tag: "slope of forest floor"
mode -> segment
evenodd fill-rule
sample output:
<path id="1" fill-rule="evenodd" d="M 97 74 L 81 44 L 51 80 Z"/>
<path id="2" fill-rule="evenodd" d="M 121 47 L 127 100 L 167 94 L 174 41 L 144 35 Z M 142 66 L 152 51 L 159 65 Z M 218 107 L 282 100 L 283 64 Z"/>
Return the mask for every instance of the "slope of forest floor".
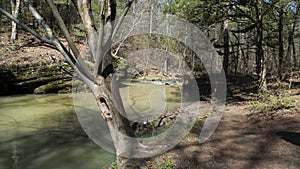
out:
<path id="1" fill-rule="evenodd" d="M 202 144 L 198 144 L 199 135 L 201 127 L 195 128 L 187 138 L 174 149 L 169 152 L 177 167 L 175 168 L 188 168 L 192 169 L 201 168 L 218 169 L 222 168 L 227 169 L 257 168 L 262 169 L 274 169 L 278 168 L 295 169 L 300 168 L 300 105 L 300 96 L 297 97 L 298 105 L 297 110 L 289 113 L 280 114 L 276 118 L 254 123 L 249 117 L 249 106 L 243 103 L 237 104 L 232 104 L 228 105 L 219 126 L 216 131 L 208 141 Z"/>
<path id="2" fill-rule="evenodd" d="M 0 95 L 25 94 L 29 94 L 36 93 L 40 94 L 51 93 L 62 93 L 69 92 L 72 86 L 71 82 L 72 78 L 68 73 L 71 73 L 72 71 L 69 65 L 65 63 L 65 59 L 56 51 L 45 46 L 36 41 L 30 36 L 22 35 L 20 40 L 13 44 L 9 42 L 9 38 L 1 35 L 0 52 L 0 78 L 1 76 L 0 85 L 1 89 Z"/>

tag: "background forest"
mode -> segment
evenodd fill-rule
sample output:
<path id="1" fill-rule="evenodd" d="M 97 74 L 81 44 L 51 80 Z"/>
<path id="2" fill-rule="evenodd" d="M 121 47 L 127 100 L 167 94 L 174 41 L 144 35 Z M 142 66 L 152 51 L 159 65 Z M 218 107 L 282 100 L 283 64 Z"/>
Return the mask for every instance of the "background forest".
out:
<path id="1" fill-rule="evenodd" d="M 158 2 L 152 1 L 137 1 L 131 10 L 131 14 L 136 14 L 142 11 L 150 11 L 154 15 L 160 12 L 176 15 L 185 19 L 199 27 L 211 41 L 218 52 L 223 58 L 224 69 L 229 79 L 240 79 L 240 77 L 248 77 L 247 83 L 251 81 L 254 90 L 259 91 L 267 91 L 269 82 L 274 84 L 268 88 L 276 87 L 273 82 L 279 82 L 289 88 L 296 87 L 299 83 L 289 78 L 299 75 L 300 50 L 299 1 L 283 0 L 254 0 L 248 1 L 240 0 L 215 1 L 187 0 L 163 0 Z M 205 70 L 193 52 L 183 45 L 167 37 L 159 37 L 155 36 L 142 36 L 127 39 L 125 44 L 117 52 L 121 57 L 126 57 L 126 50 L 131 51 L 133 46 L 139 46 L 139 48 L 158 47 L 165 49 L 182 57 L 195 73 L 201 75 L 205 74 Z M 64 20 L 74 39 L 79 43 L 84 39 L 83 25 L 79 21 L 79 16 L 70 0 L 56 0 L 55 2 L 59 9 Z M 30 14 L 28 10 L 21 3 L 19 9 L 16 10 L 16 4 L 18 8 L 18 1 L 2 0 L 0 5 L 5 9 L 9 11 L 16 11 L 19 18 L 30 24 L 31 27 L 37 28 L 38 24 Z M 42 14 L 51 27 L 60 34 L 58 26 L 53 16 L 51 11 L 47 6 L 45 1 L 37 0 L 33 0 L 33 4 Z M 10 42 L 18 42 L 11 45 L 21 46 L 20 41 L 16 41 L 17 37 L 11 30 L 11 22 L 1 15 L 1 30 L 2 38 L 11 36 Z M 99 6 L 94 1 L 93 11 L 96 15 L 99 10 Z M 126 2 L 121 0 L 118 4 L 118 9 L 122 9 Z M 20 32 L 21 39 L 24 38 L 21 30 L 15 29 Z M 1 44 L 9 43 L 7 39 Z M 99 17 L 94 19 L 98 21 Z"/>

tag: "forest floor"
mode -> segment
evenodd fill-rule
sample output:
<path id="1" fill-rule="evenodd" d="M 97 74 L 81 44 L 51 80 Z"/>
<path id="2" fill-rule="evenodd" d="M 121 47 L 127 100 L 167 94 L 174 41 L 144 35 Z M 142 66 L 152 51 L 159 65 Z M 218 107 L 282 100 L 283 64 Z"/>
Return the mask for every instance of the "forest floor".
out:
<path id="1" fill-rule="evenodd" d="M 218 127 L 212 136 L 204 144 L 199 144 L 199 136 L 202 126 L 195 126 L 183 141 L 173 149 L 166 153 L 153 159 L 158 163 L 165 162 L 170 158 L 169 164 L 176 166 L 172 168 L 193 169 L 262 169 L 300 169 L 300 89 L 288 90 L 289 95 L 281 99 L 284 100 L 294 100 L 296 104 L 293 108 L 275 109 L 269 112 L 252 112 L 250 101 L 246 99 L 242 101 L 236 100 L 229 102 L 226 107 L 221 121 Z M 15 50 L 1 55 L 0 60 L 0 65 L 7 66 L 14 65 L 15 63 L 28 65 L 32 64 L 45 65 L 49 65 L 63 58 L 57 56 L 57 52 L 50 50 L 44 47 L 32 48 L 24 47 L 19 50 Z M 2 50 L 7 50 L 4 45 L 1 45 Z M 7 43 L 2 40 L 2 44 Z"/>
<path id="2" fill-rule="evenodd" d="M 191 169 L 246 169 L 296 169 L 300 168 L 300 99 L 299 90 L 294 90 L 298 95 L 291 96 L 282 99 L 289 99 L 294 100 L 296 104 L 293 109 L 287 109 L 277 110 L 273 112 L 257 113 L 252 113 L 252 108 L 247 102 L 241 102 L 229 103 L 226 108 L 221 121 L 214 134 L 204 144 L 199 144 L 199 136 L 202 126 L 195 126 L 188 136 L 178 145 L 173 149 L 164 155 L 165 159 L 169 158 L 174 161 L 171 163 L 177 167 L 174 168 Z"/>

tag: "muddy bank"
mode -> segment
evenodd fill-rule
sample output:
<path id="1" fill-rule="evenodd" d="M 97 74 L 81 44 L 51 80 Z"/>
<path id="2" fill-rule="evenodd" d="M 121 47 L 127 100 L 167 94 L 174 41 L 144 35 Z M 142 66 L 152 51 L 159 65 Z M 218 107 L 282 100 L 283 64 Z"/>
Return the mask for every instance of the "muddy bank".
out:
<path id="1" fill-rule="evenodd" d="M 31 94 L 62 93 L 70 92 L 72 85 L 71 81 L 72 79 L 72 69 L 56 51 L 50 50 L 46 47 L 30 48 L 23 48 L 19 50 L 11 50 L 6 47 L 2 47 L 0 53 L 1 51 L 0 66 L 0 95 L 27 94 Z"/>

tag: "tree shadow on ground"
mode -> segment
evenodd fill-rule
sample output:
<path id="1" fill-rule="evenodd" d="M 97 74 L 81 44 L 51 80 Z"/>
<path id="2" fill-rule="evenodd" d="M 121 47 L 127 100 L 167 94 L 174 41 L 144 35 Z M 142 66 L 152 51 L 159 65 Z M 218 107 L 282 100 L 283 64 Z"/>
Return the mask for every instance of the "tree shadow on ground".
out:
<path id="1" fill-rule="evenodd" d="M 242 76 L 238 75 L 236 76 L 228 76 L 226 77 L 227 89 L 227 93 L 226 99 L 227 97 L 227 103 L 234 104 L 240 102 L 246 101 L 250 99 L 249 94 L 250 93 L 256 93 L 258 89 L 255 78 L 250 76 Z M 211 96 L 211 87 L 210 80 L 208 76 L 204 76 L 204 77 L 196 79 L 199 91 L 200 96 L 200 100 L 203 96 L 203 98 L 210 98 Z"/>
<path id="2" fill-rule="evenodd" d="M 190 141 L 181 143 L 169 152 L 171 153 L 175 153 L 174 158 L 177 164 L 177 168 L 206 169 L 228 169 L 245 168 L 249 169 L 260 168 L 268 169 L 277 168 L 300 168 L 300 160 L 299 133 L 293 131 L 300 131 L 299 119 L 288 117 L 280 120 L 284 123 L 277 122 L 273 125 L 269 125 L 254 126 L 248 122 L 240 123 L 232 121 L 233 122 L 226 122 L 222 121 L 220 125 L 214 134 L 207 142 L 200 144 L 196 141 L 190 142 Z M 198 139 L 200 131 L 194 130 L 191 134 Z M 284 127 L 284 133 L 282 130 Z"/>
<path id="3" fill-rule="evenodd" d="M 288 132 L 284 131 L 280 131 L 275 134 L 278 136 L 282 139 L 295 145 L 300 146 L 300 133 Z"/>

